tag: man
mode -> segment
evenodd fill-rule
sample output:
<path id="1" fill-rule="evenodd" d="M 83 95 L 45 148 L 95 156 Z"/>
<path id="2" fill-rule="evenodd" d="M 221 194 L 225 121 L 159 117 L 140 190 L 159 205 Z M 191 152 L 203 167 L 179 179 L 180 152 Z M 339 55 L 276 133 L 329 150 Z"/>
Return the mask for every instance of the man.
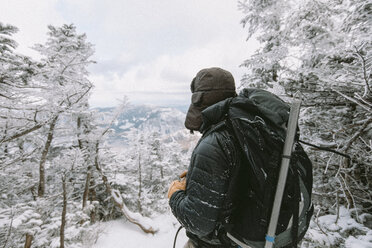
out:
<path id="1" fill-rule="evenodd" d="M 231 73 L 220 68 L 209 68 L 199 71 L 191 83 L 192 101 L 185 120 L 185 126 L 191 131 L 198 131 L 204 134 L 193 152 L 188 170 L 181 175 L 182 181 L 175 181 L 170 185 L 168 193 L 169 203 L 173 213 L 178 220 L 186 230 L 189 241 L 184 247 L 238 247 L 232 243 L 228 245 L 222 244 L 220 235 L 218 231 L 221 227 L 221 220 L 222 212 L 229 210 L 224 205 L 230 179 L 229 176 L 229 169 L 232 163 L 237 162 L 236 152 L 230 135 L 226 129 L 217 130 L 218 128 L 211 124 L 220 120 L 214 119 L 219 112 L 219 106 L 214 105 L 223 100 L 236 96 L 234 79 Z M 230 242 L 225 238 L 226 242 Z"/>
<path id="2" fill-rule="evenodd" d="M 276 179 L 280 165 L 283 146 L 286 134 L 286 126 L 289 116 L 289 105 L 272 93 L 259 89 L 243 89 L 237 97 L 233 78 L 230 73 L 219 68 L 210 68 L 199 71 L 191 83 L 192 101 L 186 117 L 185 126 L 192 131 L 200 131 L 203 135 L 193 152 L 187 173 L 183 173 L 180 177 L 187 180 L 175 181 L 170 185 L 168 193 L 169 202 L 172 212 L 184 228 L 190 240 L 185 247 L 238 247 L 232 240 L 240 244 L 248 244 L 253 247 L 263 247 L 269 221 L 276 185 Z M 311 202 L 312 174 L 312 163 L 297 141 L 291 159 L 291 169 L 287 177 L 275 239 L 276 247 L 297 247 L 297 243 L 306 233 L 313 210 Z"/>

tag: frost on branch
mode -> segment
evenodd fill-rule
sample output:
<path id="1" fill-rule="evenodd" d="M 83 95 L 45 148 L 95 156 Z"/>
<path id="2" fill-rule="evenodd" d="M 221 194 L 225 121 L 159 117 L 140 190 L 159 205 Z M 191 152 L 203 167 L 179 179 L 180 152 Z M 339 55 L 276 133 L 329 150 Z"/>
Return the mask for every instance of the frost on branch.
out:
<path id="1" fill-rule="evenodd" d="M 114 202 L 116 206 L 120 208 L 121 211 L 128 220 L 132 223 L 138 225 L 145 233 L 149 233 L 154 234 L 159 230 L 157 230 L 151 227 L 150 223 L 151 219 L 144 217 L 140 214 L 131 212 L 125 205 L 123 201 L 123 199 L 119 191 L 114 189 L 112 190 L 111 191 L 111 195 Z"/>

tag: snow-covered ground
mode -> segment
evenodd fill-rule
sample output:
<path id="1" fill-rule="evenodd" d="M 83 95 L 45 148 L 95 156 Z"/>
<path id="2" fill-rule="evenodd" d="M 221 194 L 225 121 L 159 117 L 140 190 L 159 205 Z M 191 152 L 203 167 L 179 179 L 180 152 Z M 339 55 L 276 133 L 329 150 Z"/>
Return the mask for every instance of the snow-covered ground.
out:
<path id="1" fill-rule="evenodd" d="M 154 235 L 150 234 L 146 234 L 137 226 L 123 219 L 121 219 L 104 223 L 100 228 L 101 231 L 96 244 L 91 248 L 163 248 L 172 247 L 173 245 L 175 235 L 179 226 L 177 220 L 169 214 L 170 215 L 162 215 L 153 219 L 154 223 L 156 223 L 156 227 L 159 231 Z M 184 229 L 182 229 L 178 235 L 176 247 L 183 247 L 187 240 Z"/>
<path id="2" fill-rule="evenodd" d="M 316 247 L 335 247 L 358 248 L 372 248 L 372 230 L 366 226 L 356 221 L 351 215 L 352 210 L 348 210 L 344 207 L 340 207 L 339 216 L 335 215 L 325 215 L 311 221 L 309 229 L 306 235 L 305 239 L 310 240 L 310 243 L 316 244 Z M 371 218 L 371 214 L 363 214 L 358 216 L 359 222 L 365 222 L 367 218 Z"/>
<path id="3" fill-rule="evenodd" d="M 146 234 L 137 226 L 123 219 L 112 221 L 101 224 L 97 241 L 92 248 L 163 248 L 172 247 L 175 235 L 179 225 L 176 219 L 170 213 L 154 218 L 152 226 L 160 230 L 154 235 Z M 339 217 L 335 215 L 328 215 L 319 217 L 316 221 L 312 221 L 301 248 L 326 247 L 365 248 L 372 248 L 372 230 L 363 225 L 358 223 L 350 216 L 350 212 L 341 206 Z M 183 228 L 178 235 L 176 247 L 181 248 L 186 243 L 187 239 Z M 364 218 L 362 215 L 360 218 Z"/>

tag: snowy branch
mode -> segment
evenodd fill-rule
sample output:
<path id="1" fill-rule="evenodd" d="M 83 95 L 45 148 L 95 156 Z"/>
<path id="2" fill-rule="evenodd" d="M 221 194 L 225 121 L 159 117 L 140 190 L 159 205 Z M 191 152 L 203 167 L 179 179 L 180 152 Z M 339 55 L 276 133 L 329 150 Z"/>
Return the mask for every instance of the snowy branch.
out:
<path id="1" fill-rule="evenodd" d="M 363 133 L 370 123 L 372 123 L 372 117 L 368 118 L 355 134 L 347 141 L 345 146 L 341 149 L 344 151 L 347 151 L 351 146 L 356 139 Z"/>
<path id="2" fill-rule="evenodd" d="M 361 54 L 360 50 L 355 47 L 356 52 L 355 52 L 361 60 L 362 61 L 363 75 L 365 86 L 365 90 L 363 96 L 364 97 L 371 94 L 371 90 L 369 84 L 369 79 L 370 75 L 367 75 L 368 71 L 367 73 L 366 62 L 365 57 Z"/>
<path id="3" fill-rule="evenodd" d="M 4 137 L 1 141 L 0 139 L 0 144 L 5 143 L 3 142 L 8 142 L 17 138 L 21 137 L 34 131 L 39 129 L 48 123 L 51 119 L 46 122 L 38 124 L 30 128 L 15 134 L 9 137 L 5 138 Z"/>
<path id="4" fill-rule="evenodd" d="M 344 94 L 339 91 L 334 89 L 334 91 L 348 100 L 353 102 L 360 106 L 361 107 L 369 112 L 372 112 L 372 108 L 370 108 L 367 106 L 366 106 L 360 102 L 355 99 Z"/>
<path id="5" fill-rule="evenodd" d="M 107 177 L 103 172 L 99 164 L 98 160 L 99 148 L 98 150 L 99 144 L 99 139 L 96 143 L 95 165 L 96 168 L 98 172 L 99 172 L 106 187 L 106 192 L 110 195 L 113 202 L 121 211 L 128 220 L 132 223 L 139 226 L 145 233 L 149 233 L 154 234 L 158 231 L 156 230 L 150 226 L 146 226 L 136 219 L 132 217 L 129 210 L 125 207 L 124 201 L 119 191 L 111 188 L 111 185 L 107 178 Z"/>
<path id="6" fill-rule="evenodd" d="M 8 242 L 9 238 L 11 234 L 13 224 L 14 216 L 13 207 L 11 210 L 11 220 L 8 231 L 5 242 L 4 243 L 3 248 L 4 248 L 8 247 L 6 246 Z"/>

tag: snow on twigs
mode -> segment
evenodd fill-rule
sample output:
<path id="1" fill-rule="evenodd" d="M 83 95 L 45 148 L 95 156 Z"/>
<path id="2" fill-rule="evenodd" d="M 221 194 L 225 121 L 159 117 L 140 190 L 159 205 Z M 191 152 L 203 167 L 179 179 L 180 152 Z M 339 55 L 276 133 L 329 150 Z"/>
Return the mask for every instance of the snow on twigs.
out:
<path id="1" fill-rule="evenodd" d="M 114 201 L 121 205 L 123 205 L 123 200 L 119 191 L 118 190 L 114 190 L 114 188 L 111 193 L 112 198 L 113 196 Z"/>
<path id="2" fill-rule="evenodd" d="M 356 237 L 352 236 L 346 239 L 345 243 L 345 247 L 348 248 L 368 248 L 372 247 L 372 231 L 370 231 L 365 235 L 360 235 Z"/>
<path id="3" fill-rule="evenodd" d="M 159 230 L 159 227 L 157 227 L 157 224 L 151 219 L 147 217 L 142 216 L 141 214 L 132 212 L 124 205 L 123 208 L 128 215 L 137 222 L 141 224 L 144 228 L 149 229 L 153 229 L 155 233 L 156 232 Z"/>
<path id="4" fill-rule="evenodd" d="M 123 200 L 122 196 L 118 190 L 114 190 L 110 191 L 114 201 L 128 220 L 132 223 L 138 225 L 145 233 L 149 233 L 154 234 L 159 230 L 153 228 L 151 224 L 153 224 L 151 220 L 151 219 L 144 217 L 140 214 L 138 213 L 134 213 L 129 210 L 124 203 Z"/>
<path id="5" fill-rule="evenodd" d="M 336 215 L 325 215 L 317 218 L 313 221 L 311 221 L 310 227 L 305 238 L 306 244 L 309 240 L 310 246 L 308 247 L 338 247 L 357 248 L 372 247 L 372 232 L 369 228 L 353 219 L 350 214 L 350 210 L 346 209 L 345 207 L 341 207 L 340 210 L 339 217 Z"/>

